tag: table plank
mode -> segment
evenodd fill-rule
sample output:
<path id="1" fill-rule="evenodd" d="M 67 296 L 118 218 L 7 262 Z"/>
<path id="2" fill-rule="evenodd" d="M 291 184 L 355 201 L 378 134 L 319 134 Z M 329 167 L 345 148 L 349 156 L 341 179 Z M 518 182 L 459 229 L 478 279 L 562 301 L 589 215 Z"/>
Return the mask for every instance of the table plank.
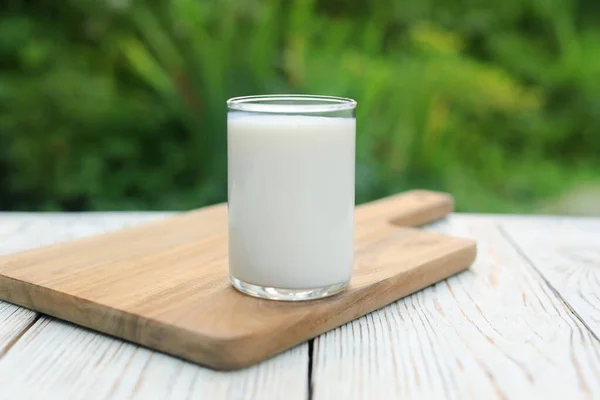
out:
<path id="1" fill-rule="evenodd" d="M 4 255 L 17 252 L 101 233 L 166 217 L 173 213 L 159 212 L 114 212 L 100 213 L 96 212 L 86 213 L 14 213 L 0 212 L 0 255 Z"/>
<path id="2" fill-rule="evenodd" d="M 424 290 L 315 339 L 313 359 L 312 391 L 314 399 L 429 398 L 589 398 L 600 391 L 600 344 L 511 245 L 493 223 L 480 219 L 463 219 L 454 215 L 450 220 L 436 225 L 431 229 L 461 236 L 475 238 L 478 242 L 478 258 L 470 270 Z"/>
<path id="3" fill-rule="evenodd" d="M 307 380 L 308 352 L 307 345 L 302 345 L 258 365 L 244 370 L 229 372 L 214 371 L 159 353 L 60 321 L 43 317 L 16 342 L 12 348 L 0 362 L 0 385 L 3 398 L 38 398 L 169 399 L 200 398 L 211 399 L 225 398 L 238 399 L 305 399 L 307 395 Z"/>
<path id="4" fill-rule="evenodd" d="M 126 226 L 165 217 L 169 213 L 74 213 L 70 214 L 56 213 L 0 213 L 0 256 L 33 248 L 69 240 L 120 228 Z M 28 329 L 37 317 L 37 313 L 0 301 L 0 358 L 11 346 L 14 340 L 18 338 L 24 331 Z"/>
<path id="5" fill-rule="evenodd" d="M 178 399 L 183 398 L 217 398 L 306 399 L 308 392 L 308 345 L 304 344 L 254 367 L 234 372 L 219 372 L 208 369 L 60 321 L 46 317 L 37 318 L 34 312 L 0 302 L 0 385 L 3 398 L 130 398 Z M 0 213 L 0 255 L 94 234 L 163 217 L 168 213 L 110 213 L 50 214 Z"/>
<path id="6" fill-rule="evenodd" d="M 596 335 L 600 338 L 600 219 L 591 219 L 555 217 L 538 219 L 526 218 L 504 222 L 500 225 L 508 237 L 520 251 L 549 284 Z"/>
<path id="7" fill-rule="evenodd" d="M 0 302 L 0 358 L 7 352 L 24 331 L 28 329 L 32 325 L 36 318 L 36 313 L 32 311 L 21 308 L 8 303 Z"/>

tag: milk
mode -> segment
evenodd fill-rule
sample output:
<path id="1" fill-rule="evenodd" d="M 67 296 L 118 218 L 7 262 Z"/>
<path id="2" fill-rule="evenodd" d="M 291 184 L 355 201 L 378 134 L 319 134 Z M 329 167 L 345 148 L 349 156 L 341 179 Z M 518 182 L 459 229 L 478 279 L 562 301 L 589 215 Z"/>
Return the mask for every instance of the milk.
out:
<path id="1" fill-rule="evenodd" d="M 306 289 L 317 288 L 348 281 L 351 275 L 353 255 L 355 141 L 355 119 L 324 117 L 230 112 L 228 116 L 228 182 L 229 254 L 230 274 L 239 280 L 259 286 L 289 289 Z"/>

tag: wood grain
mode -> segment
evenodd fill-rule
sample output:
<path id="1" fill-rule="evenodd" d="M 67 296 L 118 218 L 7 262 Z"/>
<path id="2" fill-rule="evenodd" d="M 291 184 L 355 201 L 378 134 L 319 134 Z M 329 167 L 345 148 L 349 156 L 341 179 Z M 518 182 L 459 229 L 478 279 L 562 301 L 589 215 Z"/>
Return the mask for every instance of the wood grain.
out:
<path id="1" fill-rule="evenodd" d="M 92 235 L 166 217 L 169 213 L 83 213 L 79 214 L 39 213 L 0 213 L 0 255 L 5 255 L 38 247 Z M 28 329 L 38 316 L 35 312 L 0 301 L 0 358 L 9 350 L 17 339 Z"/>
<path id="2" fill-rule="evenodd" d="M 255 299 L 236 292 L 227 282 L 226 209 L 220 205 L 182 214 L 144 226 L 133 227 L 102 236 L 87 238 L 5 257 L 0 262 L 0 298 L 196 362 L 223 369 L 238 368 L 255 363 L 457 272 L 468 266 L 474 257 L 475 247 L 473 242 L 415 230 L 393 227 L 386 221 L 426 221 L 428 217 L 421 207 L 433 209 L 432 218 L 439 218 L 438 203 L 447 203 L 447 196 L 419 191 L 379 201 L 379 207 L 366 206 L 357 208 L 357 225 L 355 274 L 349 289 L 342 294 L 326 300 L 293 304 Z M 383 218 L 379 208 L 398 211 Z"/>
<path id="3" fill-rule="evenodd" d="M 307 398 L 308 345 L 302 344 L 254 367 L 234 372 L 221 372 L 208 369 L 131 344 L 48 317 L 43 317 L 27 330 L 35 320 L 37 313 L 6 303 L 0 303 L 0 399 L 143 399 L 245 399 L 249 398 L 298 400 Z M 169 214 L 163 213 L 128 213 L 83 213 L 79 214 L 27 213 L 0 213 L 0 254 L 23 250 L 39 245 L 46 245 L 163 218 Z M 10 351 L 4 352 L 10 344 Z"/>
<path id="4" fill-rule="evenodd" d="M 501 224 L 502 229 L 513 243 L 550 285 L 596 335 L 600 338 L 600 219 L 564 218 L 557 217 L 551 218 L 534 218 L 530 217 L 510 220 Z"/>
<path id="5" fill-rule="evenodd" d="M 36 313 L 11 304 L 0 302 L 0 359 L 11 348 L 14 343 L 20 336 L 34 321 L 36 317 Z"/>
<path id="6" fill-rule="evenodd" d="M 304 344 L 251 368 L 232 372 L 215 371 L 63 322 L 44 317 L 35 323 L 0 361 L 0 398 L 7 399 L 166 399 L 277 399 L 302 400 L 307 398 L 307 386 L 308 350 Z"/>
<path id="7" fill-rule="evenodd" d="M 355 217 L 357 224 L 375 220 L 383 220 L 388 221 L 397 226 L 412 227 L 418 227 L 431 222 L 444 218 L 452 212 L 454 207 L 454 201 L 451 195 L 444 193 L 435 192 L 424 190 L 413 190 L 392 196 L 361 205 Z"/>
<path id="8" fill-rule="evenodd" d="M 478 238 L 478 257 L 467 273 L 457 275 L 319 337 L 314 341 L 312 388 L 314 400 L 337 398 L 352 399 L 406 398 L 417 399 L 445 398 L 450 399 L 514 399 L 526 398 L 575 399 L 596 398 L 600 390 L 600 344 L 502 235 L 495 225 L 484 220 L 474 221 L 453 216 L 450 221 L 434 225 L 433 229 L 454 235 Z"/>
<path id="9" fill-rule="evenodd" d="M 50 245 L 99 234 L 162 219 L 172 215 L 174 213 L 158 212 L 114 212 L 98 213 L 94 212 L 78 213 L 19 213 L 15 212 L 5 213 L 0 212 L 0 255 L 6 255 L 27 250 Z"/>

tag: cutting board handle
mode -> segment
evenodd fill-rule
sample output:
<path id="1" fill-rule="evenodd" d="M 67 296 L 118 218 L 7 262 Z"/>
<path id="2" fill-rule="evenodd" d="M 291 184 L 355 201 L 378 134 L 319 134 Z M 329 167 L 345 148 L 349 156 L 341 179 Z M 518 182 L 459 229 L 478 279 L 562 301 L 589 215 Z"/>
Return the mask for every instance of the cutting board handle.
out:
<path id="1" fill-rule="evenodd" d="M 362 206 L 356 211 L 355 217 L 356 223 L 362 223 L 377 220 L 384 220 L 394 225 L 415 227 L 436 221 L 445 217 L 453 211 L 454 205 L 454 200 L 452 196 L 446 193 L 424 190 L 412 190 L 378 200 Z"/>

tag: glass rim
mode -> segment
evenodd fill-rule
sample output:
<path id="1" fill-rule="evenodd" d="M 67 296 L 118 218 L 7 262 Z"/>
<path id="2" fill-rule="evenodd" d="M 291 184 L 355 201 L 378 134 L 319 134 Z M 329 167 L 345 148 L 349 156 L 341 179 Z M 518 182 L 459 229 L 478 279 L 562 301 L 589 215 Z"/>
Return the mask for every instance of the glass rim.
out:
<path id="1" fill-rule="evenodd" d="M 274 95 L 257 95 L 234 97 L 227 100 L 227 105 L 230 110 L 264 113 L 322 113 L 349 110 L 355 110 L 357 103 L 354 99 L 333 96 L 315 95 L 287 94 L 278 94 Z M 285 104 L 285 102 L 290 102 L 290 104 Z"/>

